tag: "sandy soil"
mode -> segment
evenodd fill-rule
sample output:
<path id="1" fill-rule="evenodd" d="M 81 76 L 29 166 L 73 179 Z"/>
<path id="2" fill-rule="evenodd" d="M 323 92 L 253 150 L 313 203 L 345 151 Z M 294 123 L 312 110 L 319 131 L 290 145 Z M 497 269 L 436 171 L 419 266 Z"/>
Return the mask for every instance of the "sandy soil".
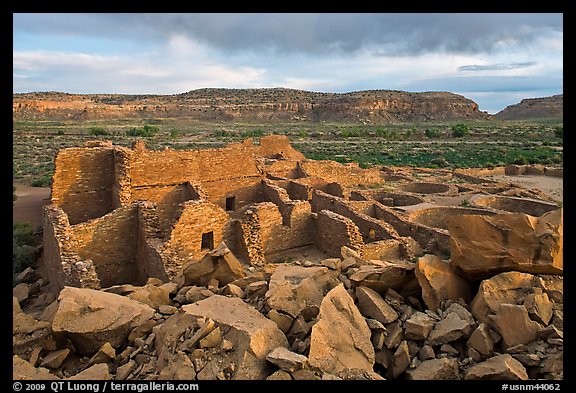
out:
<path id="1" fill-rule="evenodd" d="M 42 206 L 49 202 L 50 192 L 50 188 L 33 187 L 16 183 L 15 183 L 17 199 L 13 205 L 13 222 L 30 222 L 34 230 L 42 226 Z"/>
<path id="2" fill-rule="evenodd" d="M 546 194 L 557 202 L 563 202 L 563 178 L 547 176 L 526 175 L 516 176 L 495 175 L 488 177 L 495 181 L 512 183 L 524 188 L 531 189 L 538 189 Z"/>

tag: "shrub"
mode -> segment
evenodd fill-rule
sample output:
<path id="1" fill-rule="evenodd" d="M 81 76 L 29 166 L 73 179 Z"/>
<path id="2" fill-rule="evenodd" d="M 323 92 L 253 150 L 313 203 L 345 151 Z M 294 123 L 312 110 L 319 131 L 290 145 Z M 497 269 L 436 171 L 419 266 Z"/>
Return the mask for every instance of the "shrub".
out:
<path id="1" fill-rule="evenodd" d="M 58 130 L 57 135 L 65 135 L 64 130 Z"/>
<path id="2" fill-rule="evenodd" d="M 257 137 L 261 137 L 265 135 L 264 131 L 260 129 L 255 130 L 247 131 L 242 132 L 242 137 L 244 138 Z"/>
<path id="3" fill-rule="evenodd" d="M 13 284 L 16 285 L 15 279 L 15 275 L 26 269 L 26 268 L 34 265 L 36 257 L 34 246 L 36 245 L 36 241 L 34 237 L 31 224 L 26 222 L 22 223 L 17 222 L 13 224 Z"/>
<path id="4" fill-rule="evenodd" d="M 528 160 L 523 156 L 519 156 L 512 162 L 515 164 L 520 165 L 524 165 L 528 164 Z"/>
<path id="5" fill-rule="evenodd" d="M 16 187 L 14 185 L 13 188 L 13 201 L 14 203 L 17 199 L 16 191 Z"/>
<path id="6" fill-rule="evenodd" d="M 182 133 L 181 131 L 176 129 L 172 129 L 170 132 L 170 135 L 171 139 L 176 139 L 182 135 Z"/>
<path id="7" fill-rule="evenodd" d="M 34 179 L 31 183 L 32 186 L 35 187 L 48 187 L 51 185 L 52 181 L 52 177 L 49 175 L 45 175 L 41 177 Z"/>
<path id="8" fill-rule="evenodd" d="M 440 131 L 435 129 L 430 129 L 426 128 L 425 133 L 425 135 L 429 138 L 436 138 L 440 137 Z"/>
<path id="9" fill-rule="evenodd" d="M 469 133 L 469 129 L 467 125 L 463 123 L 455 124 L 452 128 L 452 136 L 458 138 L 463 137 Z"/>
<path id="10" fill-rule="evenodd" d="M 555 136 L 559 138 L 563 138 L 563 126 L 558 126 L 554 128 L 554 132 Z"/>
<path id="11" fill-rule="evenodd" d="M 91 127 L 89 130 L 89 135 L 97 136 L 102 135 L 110 135 L 110 134 L 105 128 L 101 127 Z"/>
<path id="12" fill-rule="evenodd" d="M 308 132 L 305 130 L 300 130 L 299 132 L 299 136 L 303 138 L 309 137 L 308 136 Z"/>
<path id="13" fill-rule="evenodd" d="M 433 164 L 436 165 L 441 168 L 444 167 L 446 167 L 450 165 L 448 161 L 444 158 L 440 157 L 441 158 L 435 158 L 430 161 L 432 165 Z"/>
<path id="14" fill-rule="evenodd" d="M 126 133 L 127 136 L 146 137 L 152 137 L 159 131 L 159 127 L 147 124 L 142 127 L 138 128 L 139 127 L 134 127 L 132 128 L 128 131 Z"/>

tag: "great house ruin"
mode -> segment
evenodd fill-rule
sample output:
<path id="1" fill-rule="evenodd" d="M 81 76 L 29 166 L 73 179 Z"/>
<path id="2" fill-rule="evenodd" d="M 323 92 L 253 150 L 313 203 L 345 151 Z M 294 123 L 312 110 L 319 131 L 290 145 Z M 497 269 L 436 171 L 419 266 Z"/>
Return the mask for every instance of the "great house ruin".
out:
<path id="1" fill-rule="evenodd" d="M 258 268 L 270 263 L 285 261 L 292 255 L 315 253 L 327 258 L 340 257 L 344 246 L 368 260 L 387 261 L 410 269 L 415 257 L 430 253 L 445 257 L 451 250 L 450 218 L 474 215 L 489 216 L 514 212 L 528 213 L 538 219 L 554 214 L 562 216 L 559 207 L 534 192 L 487 180 L 465 171 L 388 168 L 362 169 L 356 164 L 309 160 L 291 146 L 286 136 L 263 136 L 257 145 L 251 140 L 231 144 L 224 148 L 188 151 L 167 149 L 159 151 L 148 150 L 140 140 L 130 148 L 112 145 L 110 141 L 89 141 L 83 147 L 62 149 L 56 156 L 50 205 L 45 207 L 43 217 L 44 259 L 52 288 L 56 293 L 65 286 L 103 288 L 121 284 L 143 285 L 152 276 L 164 281 L 173 280 L 187 264 L 201 259 L 224 242 L 241 268 Z M 531 266 L 541 264 L 540 273 L 558 274 L 561 270 L 561 248 L 552 261 L 534 259 Z M 526 171 L 526 167 L 510 167 L 507 171 Z M 376 274 L 378 269 L 373 266 L 365 275 Z M 546 168 L 530 168 L 544 172 Z"/>

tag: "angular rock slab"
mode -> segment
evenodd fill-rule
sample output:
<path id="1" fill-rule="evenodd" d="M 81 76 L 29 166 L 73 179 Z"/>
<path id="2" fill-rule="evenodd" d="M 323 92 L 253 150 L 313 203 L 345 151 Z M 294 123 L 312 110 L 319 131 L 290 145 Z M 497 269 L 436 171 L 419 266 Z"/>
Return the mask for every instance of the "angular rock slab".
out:
<path id="1" fill-rule="evenodd" d="M 47 368 L 39 367 L 37 368 L 33 366 L 28 362 L 17 355 L 13 355 L 13 380 L 59 380 L 60 378 L 50 373 Z"/>
<path id="2" fill-rule="evenodd" d="M 348 278 L 357 286 L 364 286 L 372 289 L 382 295 L 390 288 L 402 292 L 407 289 L 410 289 L 410 283 L 415 280 L 414 272 L 415 264 L 404 260 L 389 261 L 369 260 L 366 265 L 362 265 Z"/>
<path id="3" fill-rule="evenodd" d="M 281 369 L 285 371 L 292 372 L 303 368 L 306 364 L 307 360 L 306 356 L 293 352 L 283 347 L 278 347 L 273 350 L 267 355 L 266 359 L 272 363 L 276 365 Z"/>
<path id="4" fill-rule="evenodd" d="M 415 270 L 416 277 L 422 289 L 422 298 L 430 310 L 439 310 L 441 301 L 449 299 L 456 300 L 461 297 L 467 304 L 471 298 L 471 291 L 469 283 L 463 278 L 457 275 L 451 265 L 433 254 L 428 254 L 418 259 Z"/>
<path id="5" fill-rule="evenodd" d="M 98 351 L 104 343 L 109 342 L 114 347 L 118 347 L 126 341 L 131 331 L 136 327 L 151 319 L 154 314 L 154 309 L 145 304 L 114 294 L 86 288 L 65 287 L 60 293 L 58 309 L 53 317 L 52 330 L 55 336 L 67 337 L 73 342 L 77 352 L 87 355 L 91 355 Z"/>
<path id="6" fill-rule="evenodd" d="M 483 362 L 477 364 L 471 367 L 466 370 L 464 379 L 469 380 L 485 379 L 492 380 L 527 380 L 528 376 L 525 367 L 517 360 L 508 354 L 504 354 L 493 357 Z"/>
<path id="7" fill-rule="evenodd" d="M 492 318 L 495 329 L 502 337 L 503 343 L 505 348 L 509 348 L 521 344 L 526 344 L 537 339 L 537 332 L 542 329 L 542 325 L 530 319 L 526 309 L 524 305 L 501 304 Z"/>
<path id="8" fill-rule="evenodd" d="M 451 312 L 446 317 L 436 324 L 434 328 L 427 337 L 427 340 L 430 345 L 440 345 L 449 343 L 470 334 L 472 328 L 468 322 L 464 320 L 455 312 Z"/>
<path id="9" fill-rule="evenodd" d="M 505 272 L 492 277 L 481 282 L 478 292 L 470 304 L 472 313 L 478 321 L 488 324 L 489 322 L 488 315 L 495 313 L 498 308 L 501 304 L 517 304 L 522 303 L 525 296 L 543 288 L 543 282 L 539 277 L 527 273 L 515 272 Z"/>
<path id="10" fill-rule="evenodd" d="M 264 379 L 273 372 L 265 357 L 276 347 L 288 347 L 287 339 L 274 322 L 264 316 L 252 307 L 238 298 L 230 298 L 219 295 L 215 295 L 206 299 L 181 307 L 184 312 L 193 316 L 209 318 L 217 323 L 222 331 L 227 332 L 222 337 L 234 344 L 234 353 L 227 355 L 233 358 L 235 365 L 235 371 L 233 379 Z"/>
<path id="11" fill-rule="evenodd" d="M 454 358 L 441 358 L 439 359 L 434 359 L 426 360 L 421 363 L 416 368 L 407 370 L 405 373 L 408 380 L 460 380 L 458 361 Z"/>
<path id="12" fill-rule="evenodd" d="M 450 234 L 451 262 L 453 266 L 458 268 L 471 279 L 482 279 L 503 271 L 518 271 L 536 274 L 563 274 L 563 208 L 535 217 L 521 213 L 499 214 L 491 216 L 473 215 L 467 215 L 455 217 L 448 217 L 446 221 Z"/>
<path id="13" fill-rule="evenodd" d="M 377 292 L 367 287 L 357 287 L 355 292 L 358 300 L 358 307 L 362 314 L 366 316 L 374 319 L 384 324 L 390 323 L 398 319 L 399 315 Z"/>
<path id="14" fill-rule="evenodd" d="M 266 302 L 271 309 L 283 312 L 295 318 L 305 309 L 311 307 L 319 308 L 325 293 L 338 284 L 337 275 L 339 273 L 326 267 L 306 267 L 294 265 L 279 265 L 275 270 L 271 276 L 268 290 L 265 296 Z"/>
<path id="15" fill-rule="evenodd" d="M 242 278 L 246 276 L 245 270 L 243 266 L 229 249 L 223 241 L 217 248 L 209 252 L 201 259 L 190 263 L 183 267 L 182 272 L 184 279 L 184 285 L 194 285 L 207 286 L 210 279 L 214 279 L 218 280 L 219 285 L 223 286 L 235 280 Z"/>
<path id="16" fill-rule="evenodd" d="M 375 355 L 371 340 L 371 332 L 364 318 L 354 303 L 352 298 L 345 289 L 343 284 L 339 284 L 326 295 L 321 303 L 320 312 L 317 318 L 317 322 L 312 328 L 309 356 L 308 357 L 310 365 L 328 373 L 334 373 L 346 369 L 372 370 L 375 360 Z"/>

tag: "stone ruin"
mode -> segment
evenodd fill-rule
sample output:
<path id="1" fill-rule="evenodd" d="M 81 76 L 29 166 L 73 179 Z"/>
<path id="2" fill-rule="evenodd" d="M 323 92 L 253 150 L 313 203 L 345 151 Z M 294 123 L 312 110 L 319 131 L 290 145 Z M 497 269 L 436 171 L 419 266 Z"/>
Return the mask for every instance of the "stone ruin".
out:
<path id="1" fill-rule="evenodd" d="M 43 220 L 45 285 L 54 303 L 28 315 L 19 307 L 31 301 L 15 295 L 14 318 L 29 327 L 15 329 L 15 377 L 65 377 L 97 370 L 106 378 L 125 379 L 417 379 L 562 378 L 563 210 L 540 192 L 488 180 L 480 170 L 436 170 L 405 168 L 361 168 L 356 164 L 309 160 L 291 146 L 287 137 L 273 135 L 213 149 L 190 151 L 169 149 L 149 151 L 140 140 L 129 149 L 104 141 L 87 141 L 83 147 L 62 149 L 56 156 L 50 205 L 44 207 Z M 38 345 L 30 354 L 31 343 L 43 342 L 63 359 L 77 355 L 74 368 L 50 374 L 40 366 Z M 97 327 L 81 327 L 94 322 L 88 308 L 107 324 Z M 31 340 L 30 324 L 46 332 Z M 505 171 L 526 174 L 526 169 L 515 167 Z M 74 349 L 60 349 L 66 341 Z"/>

